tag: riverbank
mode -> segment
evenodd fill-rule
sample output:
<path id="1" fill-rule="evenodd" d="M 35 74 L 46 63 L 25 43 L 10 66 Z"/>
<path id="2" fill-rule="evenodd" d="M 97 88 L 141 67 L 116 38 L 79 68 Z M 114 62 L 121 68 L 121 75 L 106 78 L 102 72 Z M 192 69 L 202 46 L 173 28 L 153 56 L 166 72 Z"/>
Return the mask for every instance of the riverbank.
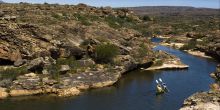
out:
<path id="1" fill-rule="evenodd" d="M 220 97 L 220 91 L 210 91 L 208 92 L 202 92 L 196 93 L 191 96 L 184 101 L 183 106 L 183 107 L 179 109 L 181 110 L 219 110 L 220 108 L 220 101 L 219 103 Z"/>
<path id="2" fill-rule="evenodd" d="M 215 83 L 210 85 L 210 90 L 206 92 L 199 92 L 192 95 L 186 99 L 185 99 L 183 103 L 182 108 L 179 109 L 182 110 L 192 110 L 196 109 L 201 110 L 199 109 L 206 110 L 219 110 L 220 108 L 220 81 L 219 83 L 220 77 L 220 65 L 218 65 L 215 72 L 211 73 L 210 75 L 215 81 Z"/>
<path id="3" fill-rule="evenodd" d="M 162 63 L 164 64 L 157 66 L 152 66 L 148 68 L 142 70 L 154 70 L 169 69 L 185 69 L 189 68 L 189 66 L 185 64 L 182 63 L 179 58 L 175 58 L 173 59 L 169 59 Z"/>
<path id="4" fill-rule="evenodd" d="M 122 65 L 124 66 L 107 66 L 99 65 L 95 68 L 89 69 L 89 68 L 83 71 L 81 70 L 77 70 L 80 72 L 74 74 L 70 72 L 66 73 L 66 74 L 61 76 L 57 79 L 52 78 L 50 75 L 31 73 L 26 74 L 18 76 L 15 80 L 11 81 L 7 79 L 0 81 L 0 84 L 4 87 L 1 87 L 0 92 L 0 99 L 3 99 L 9 97 L 25 96 L 30 95 L 54 94 L 57 96 L 62 97 L 67 97 L 81 94 L 84 91 L 89 89 L 98 88 L 109 86 L 110 86 L 117 82 L 123 74 L 127 72 L 136 68 L 137 68 L 137 66 L 133 60 L 129 59 L 125 60 L 127 61 L 120 62 L 124 64 Z M 6 83 L 11 83 L 9 84 Z"/>
<path id="5" fill-rule="evenodd" d="M 167 43 L 166 40 L 162 42 L 161 41 L 160 45 L 166 46 L 176 49 L 182 50 L 182 49 L 186 44 L 187 43 L 181 43 L 177 42 L 179 43 L 173 42 L 171 42 Z M 204 58 L 209 58 L 209 59 L 213 57 L 206 55 L 206 53 L 202 51 L 189 49 L 190 50 L 187 49 L 185 50 L 182 51 L 184 51 L 194 56 L 196 56 Z M 170 39 L 172 38 L 168 38 L 166 39 Z M 185 42 L 187 41 L 182 41 Z"/>
<path id="6" fill-rule="evenodd" d="M 186 52 L 192 55 L 200 57 L 207 58 L 211 59 L 212 57 L 205 54 L 205 52 L 199 51 L 189 50 L 185 50 Z"/>
<path id="7" fill-rule="evenodd" d="M 4 99 L 8 97 L 14 97 L 32 95 L 53 94 L 60 97 L 67 97 L 76 95 L 80 95 L 84 91 L 89 89 L 100 88 L 113 85 L 114 84 L 120 79 L 123 74 L 127 72 L 138 68 L 138 64 L 140 67 L 147 66 L 148 68 L 144 70 L 170 69 L 184 69 L 189 67 L 189 66 L 182 63 L 180 59 L 175 56 L 174 56 L 162 51 L 158 51 L 158 55 L 163 58 L 165 59 L 159 60 L 159 59 L 152 63 L 147 62 L 139 64 L 130 56 L 128 55 L 122 55 L 118 56 L 117 61 L 123 66 L 119 66 L 95 64 L 97 66 L 90 67 L 86 67 L 86 69 L 80 68 L 84 70 L 77 70 L 78 72 L 73 74 L 71 71 L 59 76 L 58 79 L 55 79 L 50 76 L 51 75 L 45 74 L 30 73 L 18 76 L 15 80 L 11 81 L 7 79 L 0 81 L 0 85 L 2 86 L 0 90 L 0 99 Z M 85 62 L 93 64 L 95 63 L 90 59 L 81 61 L 79 62 Z M 154 66 L 159 64 L 157 63 L 159 62 L 163 63 L 163 64 L 159 66 Z"/>

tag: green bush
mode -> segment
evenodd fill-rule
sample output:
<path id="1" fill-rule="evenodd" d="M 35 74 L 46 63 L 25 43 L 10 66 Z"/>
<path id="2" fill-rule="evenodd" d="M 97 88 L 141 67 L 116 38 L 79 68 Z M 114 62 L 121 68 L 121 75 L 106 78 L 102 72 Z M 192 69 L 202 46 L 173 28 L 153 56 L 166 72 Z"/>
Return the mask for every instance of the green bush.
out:
<path id="1" fill-rule="evenodd" d="M 47 67 L 48 72 L 52 75 L 52 78 L 58 81 L 59 81 L 60 75 L 59 68 L 60 70 L 60 65 L 56 64 L 54 64 Z"/>
<path id="2" fill-rule="evenodd" d="M 130 18 L 126 17 L 118 17 L 112 16 L 108 16 L 106 17 L 105 18 L 106 23 L 107 22 L 110 27 L 117 29 L 122 27 L 133 28 L 137 25 L 136 24 L 134 20 Z"/>
<path id="3" fill-rule="evenodd" d="M 150 16 L 146 15 L 144 15 L 142 19 L 145 21 L 152 21 L 152 18 Z"/>
<path id="4" fill-rule="evenodd" d="M 162 66 L 163 64 L 163 60 L 159 59 L 157 59 L 153 64 L 152 66 Z"/>
<path id="5" fill-rule="evenodd" d="M 91 17 L 85 15 L 79 14 L 74 14 L 74 15 L 78 20 L 79 21 L 83 24 L 82 25 L 88 26 L 91 25 L 89 18 Z M 93 18 L 92 17 L 92 19 L 93 19 Z"/>
<path id="6" fill-rule="evenodd" d="M 189 42 L 179 49 L 182 50 L 188 50 L 196 48 L 197 43 L 196 39 L 191 39 Z"/>
<path id="7" fill-rule="evenodd" d="M 12 79 L 12 80 L 16 79 L 17 76 L 28 73 L 29 72 L 26 67 L 27 66 L 21 66 L 23 67 L 13 68 L 12 68 L 0 71 L 0 77 L 1 75 L 0 79 Z"/>
<path id="8" fill-rule="evenodd" d="M 112 62 L 113 58 L 117 55 L 119 54 L 119 50 L 118 47 L 114 46 L 116 45 L 110 44 L 100 44 L 102 45 L 98 45 L 96 48 L 96 55 L 95 60 L 96 62 L 105 63 Z"/>
<path id="9" fill-rule="evenodd" d="M 148 48 L 143 42 L 142 45 L 141 43 L 139 47 L 140 47 L 138 50 L 138 55 L 139 53 L 138 57 L 140 58 L 144 57 L 148 55 L 148 50 L 147 52 Z"/>
<path id="10" fill-rule="evenodd" d="M 59 71 L 61 67 L 61 65 L 68 65 L 72 68 L 71 69 L 77 68 L 75 67 L 78 67 L 77 63 L 74 57 L 70 57 L 68 58 L 58 58 L 56 62 L 56 64 L 53 64 L 45 68 L 49 71 L 48 72 L 52 75 L 52 78 L 58 81 L 59 81 L 60 75 L 60 71 Z"/>
<path id="11" fill-rule="evenodd" d="M 77 64 L 77 63 L 74 57 L 71 57 L 67 58 L 58 58 L 56 64 L 57 65 L 68 65 L 72 68 L 78 65 Z"/>

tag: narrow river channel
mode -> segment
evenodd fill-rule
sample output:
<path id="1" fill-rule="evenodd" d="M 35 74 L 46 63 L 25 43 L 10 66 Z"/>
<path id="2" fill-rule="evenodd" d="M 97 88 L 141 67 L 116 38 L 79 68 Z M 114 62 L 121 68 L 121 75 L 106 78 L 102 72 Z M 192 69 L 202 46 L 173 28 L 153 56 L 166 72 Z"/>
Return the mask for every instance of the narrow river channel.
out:
<path id="1" fill-rule="evenodd" d="M 188 70 L 167 70 L 147 71 L 137 70 L 129 73 L 125 75 L 113 86 L 87 91 L 82 95 L 64 99 L 63 98 L 59 98 L 43 96 L 29 98 L 8 99 L 0 101 L 0 110 L 178 110 L 181 106 L 185 98 L 186 98 L 196 92 L 209 90 L 209 86 L 213 81 L 209 76 L 210 73 L 214 71 L 217 64 L 215 61 L 197 57 L 188 54 L 177 50 L 162 46 L 157 46 L 154 50 L 162 50 L 177 56 L 186 64 L 190 66 Z M 162 95 L 156 96 L 155 93 L 155 79 L 162 78 L 166 82 L 170 92 Z"/>

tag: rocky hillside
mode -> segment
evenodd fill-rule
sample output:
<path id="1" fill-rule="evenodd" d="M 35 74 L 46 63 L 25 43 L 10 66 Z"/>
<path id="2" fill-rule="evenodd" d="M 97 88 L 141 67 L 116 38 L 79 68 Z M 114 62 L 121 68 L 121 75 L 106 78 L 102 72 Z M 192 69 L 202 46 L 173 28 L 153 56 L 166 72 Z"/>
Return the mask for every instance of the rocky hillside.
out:
<path id="1" fill-rule="evenodd" d="M 197 93 L 191 96 L 185 100 L 183 106 L 180 110 L 219 110 L 220 108 L 220 102 L 219 104 L 220 96 L 220 92 L 218 91 L 209 91 L 211 92 L 207 92 Z"/>
<path id="2" fill-rule="evenodd" d="M 140 40 L 146 40 L 139 32 L 129 28 L 122 28 L 122 25 L 134 25 L 140 21 L 139 19 L 127 10 L 114 10 L 110 8 L 103 8 L 99 9 L 81 4 L 77 6 L 70 6 L 48 5 L 49 4 L 41 5 L 17 4 L 5 4 L 1 6 L 0 16 L 1 18 L 0 24 L 1 26 L 1 43 L 0 62 L 9 64 L 13 63 L 19 59 L 31 59 L 50 54 L 52 54 L 53 58 L 57 57 L 61 53 L 55 52 L 61 49 L 65 49 L 69 48 L 73 49 L 78 50 L 71 53 L 79 60 L 85 53 L 84 44 L 90 40 L 96 43 L 105 42 L 109 42 L 113 43 L 119 47 L 126 52 L 130 51 L 133 46 L 144 42 L 134 42 Z"/>
<path id="3" fill-rule="evenodd" d="M 149 29 L 152 33 L 152 36 L 159 36 L 170 37 L 165 42 L 171 44 L 169 45 L 176 44 L 175 46 L 179 47 L 184 45 L 183 50 L 200 51 L 215 58 L 219 60 L 220 56 L 220 50 L 219 52 L 220 46 L 219 47 L 220 40 L 220 31 L 219 29 L 220 19 L 219 9 L 198 8 L 188 7 L 179 7 L 161 6 L 157 7 L 139 7 L 129 8 L 139 15 L 143 17 L 143 19 L 148 21 Z M 183 43 L 180 45 L 178 44 Z"/>
<path id="4" fill-rule="evenodd" d="M 144 36 L 145 28 L 142 28 L 144 25 L 143 21 L 131 11 L 124 9 L 113 9 L 110 7 L 98 8 L 81 4 L 75 6 L 71 5 L 43 4 L 33 4 L 22 3 L 18 4 L 0 4 L 0 80 L 0 98 L 5 98 L 9 96 L 35 95 L 38 94 L 55 94 L 59 96 L 69 96 L 78 94 L 85 89 L 101 87 L 111 85 L 118 81 L 122 74 L 138 67 L 148 67 L 154 65 L 162 65 L 165 60 L 175 58 L 164 52 L 151 51 L 153 46 L 146 36 Z"/>

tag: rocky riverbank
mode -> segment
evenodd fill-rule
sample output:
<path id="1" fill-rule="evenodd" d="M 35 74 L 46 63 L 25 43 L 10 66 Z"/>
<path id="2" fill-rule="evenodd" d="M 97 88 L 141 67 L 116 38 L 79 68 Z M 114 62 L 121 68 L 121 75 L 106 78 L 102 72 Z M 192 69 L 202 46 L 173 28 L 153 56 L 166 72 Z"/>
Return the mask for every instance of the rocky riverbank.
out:
<path id="1" fill-rule="evenodd" d="M 76 95 L 78 95 L 85 90 L 94 88 L 98 88 L 112 85 L 116 82 L 118 81 L 122 74 L 126 72 L 136 68 L 137 67 L 135 63 L 129 59 L 126 60 L 128 61 L 124 61 L 123 64 L 125 66 L 120 66 L 104 67 L 103 65 L 99 65 L 95 68 L 91 69 L 88 68 L 83 72 L 80 71 L 74 74 L 70 72 L 69 72 L 62 76 L 60 76 L 58 80 L 53 79 L 50 75 L 44 74 L 42 74 L 30 73 L 18 76 L 15 80 L 12 81 L 12 82 L 7 79 L 0 81 L 1 86 L 2 86 L 0 90 L 0 99 L 17 96 L 33 95 L 48 94 L 56 94 L 57 96 L 64 97 Z M 11 83 L 9 84 L 6 83 Z"/>
<path id="2" fill-rule="evenodd" d="M 219 110 L 220 108 L 220 81 L 219 83 L 220 79 L 220 65 L 218 65 L 216 69 L 216 72 L 211 73 L 210 76 L 214 79 L 215 79 L 216 82 L 215 83 L 210 85 L 210 91 L 206 92 L 199 92 L 194 94 L 188 98 L 184 101 L 183 106 L 180 110 Z"/>
<path id="3" fill-rule="evenodd" d="M 208 59 L 212 58 L 212 57 L 205 54 L 205 52 L 197 51 L 189 50 L 185 50 L 186 52 L 192 55 L 205 58 L 210 58 Z"/>
<path id="4" fill-rule="evenodd" d="M 172 59 L 168 59 L 165 61 L 160 65 L 152 66 L 148 68 L 144 69 L 145 70 L 154 70 L 169 69 L 185 69 L 189 68 L 189 66 L 185 64 L 182 63 L 179 58 L 174 58 Z"/>
<path id="5" fill-rule="evenodd" d="M 1 99 L 9 97 L 29 95 L 54 94 L 58 96 L 66 97 L 67 96 L 78 95 L 87 89 L 98 88 L 112 85 L 120 79 L 121 75 L 138 67 L 145 68 L 149 67 L 153 65 L 157 65 L 159 60 L 162 62 L 172 62 L 171 60 L 167 61 L 165 60 L 174 58 L 174 56 L 158 51 L 153 51 L 153 45 L 148 38 L 144 37 L 140 31 L 135 28 L 142 24 L 142 20 L 131 11 L 124 9 L 112 9 L 111 7 L 99 8 L 81 4 L 77 5 L 37 4 L 19 3 L 21 4 L 1 4 L 0 7 L 0 76 L 0 97 Z M 158 62 L 156 64 L 152 62 L 154 61 Z"/>
<path id="6" fill-rule="evenodd" d="M 208 91 L 210 92 L 206 92 L 196 93 L 191 96 L 185 100 L 183 106 L 180 110 L 219 110 L 220 108 L 220 91 Z"/>
<path id="7" fill-rule="evenodd" d="M 171 36 L 168 38 L 164 39 L 164 41 L 159 44 L 166 46 L 167 46 L 178 49 L 183 50 L 189 53 L 190 54 L 201 57 L 208 58 L 213 58 L 217 60 L 219 60 L 220 57 L 219 52 L 219 37 L 220 39 L 219 33 L 220 31 L 218 30 L 214 32 L 209 32 L 208 34 L 194 33 L 187 33 L 186 35 L 182 35 L 174 37 L 175 36 Z"/>

